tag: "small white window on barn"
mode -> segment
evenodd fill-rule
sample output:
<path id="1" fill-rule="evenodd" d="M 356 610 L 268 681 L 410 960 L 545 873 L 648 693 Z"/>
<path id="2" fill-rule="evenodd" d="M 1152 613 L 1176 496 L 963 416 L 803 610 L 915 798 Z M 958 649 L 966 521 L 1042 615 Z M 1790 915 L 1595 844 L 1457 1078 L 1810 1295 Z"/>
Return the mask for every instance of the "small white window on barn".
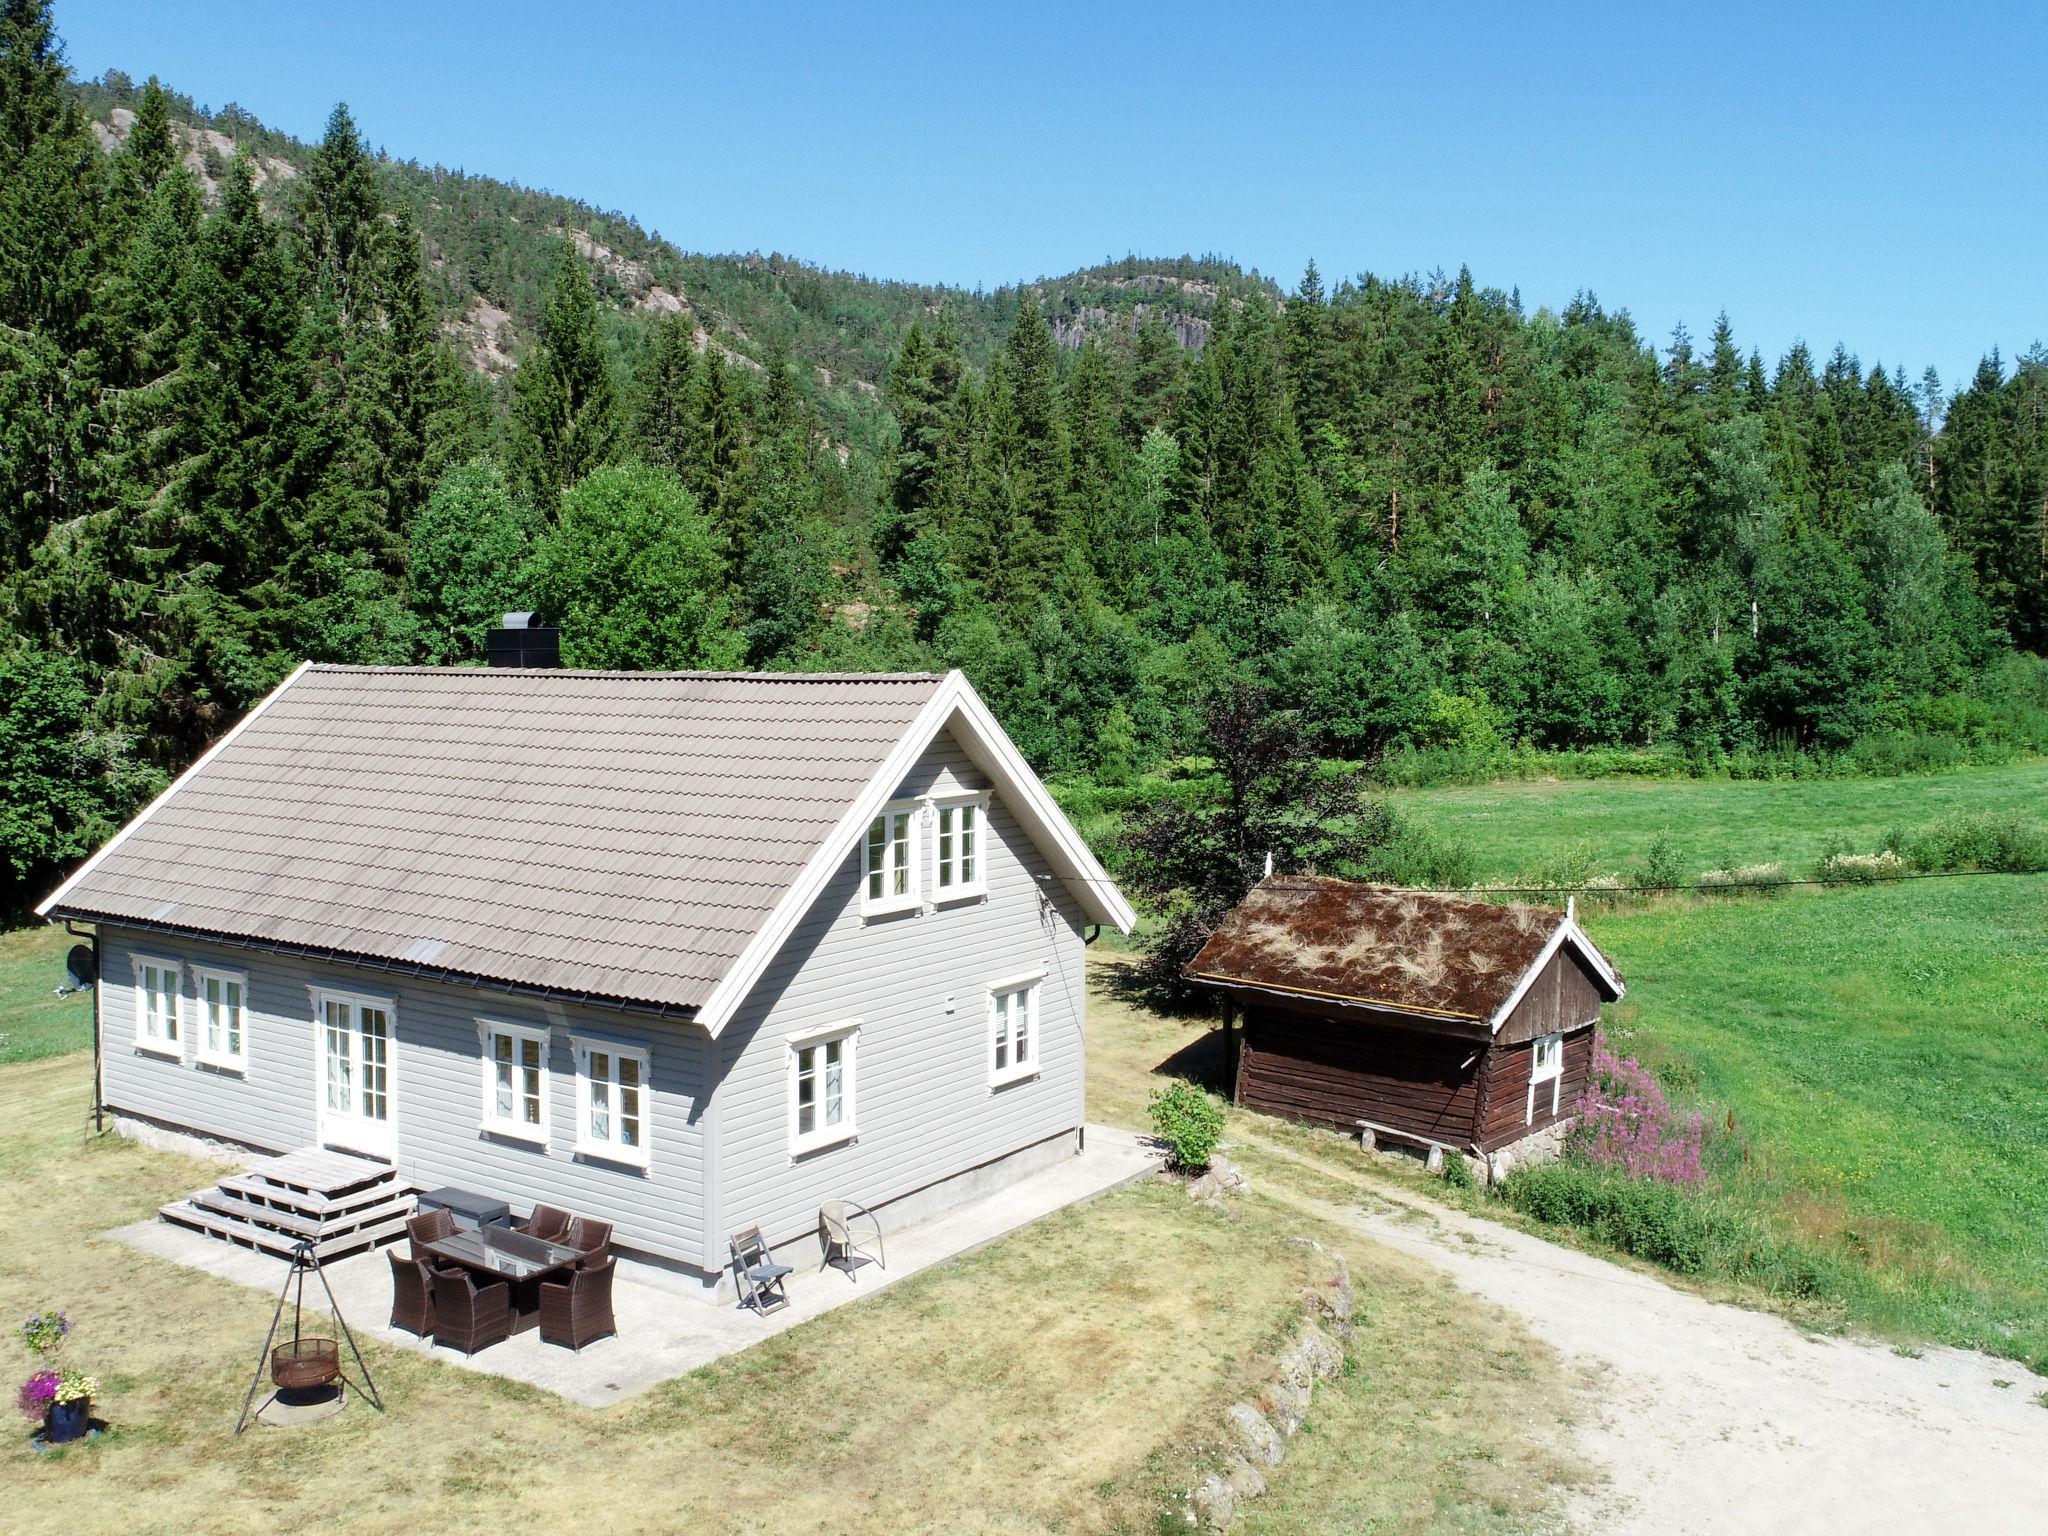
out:
<path id="1" fill-rule="evenodd" d="M 909 804 L 889 807 L 871 823 L 864 844 L 863 913 L 872 914 L 903 910 L 920 904 L 916 862 L 918 807 Z"/>
<path id="2" fill-rule="evenodd" d="M 1042 972 L 991 983 L 990 1025 L 991 1033 L 991 1085 L 998 1086 L 1037 1074 L 1039 1067 L 1039 996 Z"/>
<path id="3" fill-rule="evenodd" d="M 198 1009 L 197 1060 L 207 1065 L 227 1071 L 244 1072 L 247 1066 L 246 976 L 241 972 L 195 967 L 194 978 Z"/>
<path id="4" fill-rule="evenodd" d="M 648 1135 L 648 1089 L 650 1058 L 647 1049 L 597 1038 L 573 1037 L 577 1061 L 577 1153 L 642 1167 L 649 1164 Z"/>
<path id="5" fill-rule="evenodd" d="M 937 803 L 935 807 L 935 900 L 944 901 L 983 895 L 986 889 L 983 868 L 983 829 L 985 821 L 985 800 L 978 798 Z"/>
<path id="6" fill-rule="evenodd" d="M 481 1126 L 487 1132 L 545 1144 L 549 1133 L 549 1038 L 546 1031 L 518 1025 L 479 1021 L 483 1077 Z"/>
<path id="7" fill-rule="evenodd" d="M 1532 1123 L 1541 1097 L 1547 1096 L 1548 1107 L 1547 1114 L 1554 1115 L 1558 1112 L 1562 1065 L 1562 1034 L 1550 1034 L 1538 1038 L 1533 1042 L 1530 1082 L 1524 1123 Z"/>
<path id="8" fill-rule="evenodd" d="M 180 989 L 179 984 L 180 966 L 175 962 L 136 955 L 134 959 L 135 987 L 135 1044 L 138 1049 L 182 1059 L 179 1007 Z"/>
<path id="9" fill-rule="evenodd" d="M 789 1082 L 789 1117 L 791 1154 L 796 1156 L 851 1139 L 855 1134 L 856 1051 L 860 1021 L 850 1021 L 790 1037 Z"/>

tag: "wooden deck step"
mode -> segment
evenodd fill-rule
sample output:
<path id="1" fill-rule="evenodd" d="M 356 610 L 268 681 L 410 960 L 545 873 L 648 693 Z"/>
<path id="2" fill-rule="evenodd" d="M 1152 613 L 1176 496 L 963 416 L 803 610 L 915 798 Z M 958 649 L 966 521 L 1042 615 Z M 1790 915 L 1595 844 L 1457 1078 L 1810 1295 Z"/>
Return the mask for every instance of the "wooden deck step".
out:
<path id="1" fill-rule="evenodd" d="M 415 1191 L 389 1163 L 320 1149 L 305 1149 L 264 1160 L 241 1172 L 224 1176 L 215 1186 L 160 1208 L 163 1219 L 240 1245 L 287 1257 L 308 1241 L 322 1260 L 364 1248 L 401 1234 L 416 1207 Z"/>
<path id="2" fill-rule="evenodd" d="M 414 1213 L 415 1200 L 410 1193 L 386 1187 L 380 1199 L 322 1218 L 247 1200 L 221 1186 L 193 1192 L 187 1203 L 250 1223 L 297 1236 L 319 1239 L 398 1217 L 402 1220 Z"/>
<path id="3" fill-rule="evenodd" d="M 244 1197 L 317 1219 L 325 1218 L 362 1206 L 375 1204 L 388 1197 L 393 1190 L 406 1188 L 398 1180 L 394 1170 L 386 1168 L 381 1179 L 331 1196 L 311 1192 L 295 1186 L 274 1183 L 259 1170 L 225 1176 L 219 1182 L 219 1188 Z"/>
<path id="4" fill-rule="evenodd" d="M 183 1200 L 162 1207 L 159 1214 L 164 1220 L 245 1246 L 288 1258 L 296 1251 L 301 1238 Z M 313 1254 L 323 1262 L 380 1243 L 404 1232 L 407 1215 L 396 1214 L 368 1225 L 314 1241 Z"/>

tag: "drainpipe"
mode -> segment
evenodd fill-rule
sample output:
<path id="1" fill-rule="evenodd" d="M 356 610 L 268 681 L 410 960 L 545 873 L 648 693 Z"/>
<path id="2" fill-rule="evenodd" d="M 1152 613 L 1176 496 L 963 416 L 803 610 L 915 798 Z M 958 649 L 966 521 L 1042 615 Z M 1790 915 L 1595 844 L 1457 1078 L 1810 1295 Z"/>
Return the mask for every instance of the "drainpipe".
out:
<path id="1" fill-rule="evenodd" d="M 97 929 L 81 930 L 69 918 L 63 923 L 67 935 L 91 942 L 93 960 L 92 1015 L 93 1063 L 93 1108 L 96 1134 L 104 1133 L 102 1083 L 102 1051 L 100 978 L 101 974 L 99 943 Z"/>

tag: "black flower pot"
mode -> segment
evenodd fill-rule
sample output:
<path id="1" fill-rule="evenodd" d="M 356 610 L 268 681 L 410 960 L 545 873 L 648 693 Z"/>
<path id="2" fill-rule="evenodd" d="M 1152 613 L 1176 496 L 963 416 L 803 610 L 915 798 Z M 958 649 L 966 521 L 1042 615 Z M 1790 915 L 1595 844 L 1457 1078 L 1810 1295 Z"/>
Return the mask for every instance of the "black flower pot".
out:
<path id="1" fill-rule="evenodd" d="M 46 1422 L 46 1437 L 50 1443 L 63 1443 L 86 1437 L 90 1422 L 90 1399 L 80 1398 L 75 1400 L 51 1403 Z"/>

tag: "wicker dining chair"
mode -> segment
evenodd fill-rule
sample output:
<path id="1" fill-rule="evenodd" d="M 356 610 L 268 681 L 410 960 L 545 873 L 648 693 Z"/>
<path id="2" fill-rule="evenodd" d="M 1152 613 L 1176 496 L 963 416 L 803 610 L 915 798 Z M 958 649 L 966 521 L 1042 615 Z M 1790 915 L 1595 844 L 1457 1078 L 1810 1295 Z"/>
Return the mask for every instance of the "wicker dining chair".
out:
<path id="1" fill-rule="evenodd" d="M 616 1260 L 608 1257 L 591 1267 L 568 1270 L 561 1280 L 544 1281 L 539 1288 L 539 1327 L 544 1342 L 578 1351 L 590 1342 L 617 1335 L 612 1299 Z"/>
<path id="2" fill-rule="evenodd" d="M 611 1257 L 610 1243 L 613 1232 L 613 1223 L 576 1216 L 570 1221 L 566 1233 L 558 1240 L 565 1246 L 579 1251 L 576 1267 L 580 1269 L 593 1268 Z"/>
<path id="3" fill-rule="evenodd" d="M 452 1236 L 457 1228 L 452 1214 L 445 1209 L 436 1208 L 419 1212 L 406 1221 L 407 1232 L 413 1247 L 414 1258 L 428 1262 L 425 1245 Z"/>
<path id="4" fill-rule="evenodd" d="M 433 1334 L 435 1314 L 432 1265 L 416 1257 L 401 1257 L 394 1248 L 386 1250 L 392 1272 L 393 1298 L 390 1326 L 423 1338 Z"/>
<path id="5" fill-rule="evenodd" d="M 561 1242 L 573 1220 L 570 1213 L 564 1209 L 545 1204 L 536 1204 L 522 1229 L 526 1234 L 548 1241 Z"/>
<path id="6" fill-rule="evenodd" d="M 470 1354 L 511 1337 L 513 1318 L 508 1284 L 498 1280 L 479 1285 L 473 1273 L 463 1268 L 444 1268 L 434 1272 L 435 1342 Z"/>

